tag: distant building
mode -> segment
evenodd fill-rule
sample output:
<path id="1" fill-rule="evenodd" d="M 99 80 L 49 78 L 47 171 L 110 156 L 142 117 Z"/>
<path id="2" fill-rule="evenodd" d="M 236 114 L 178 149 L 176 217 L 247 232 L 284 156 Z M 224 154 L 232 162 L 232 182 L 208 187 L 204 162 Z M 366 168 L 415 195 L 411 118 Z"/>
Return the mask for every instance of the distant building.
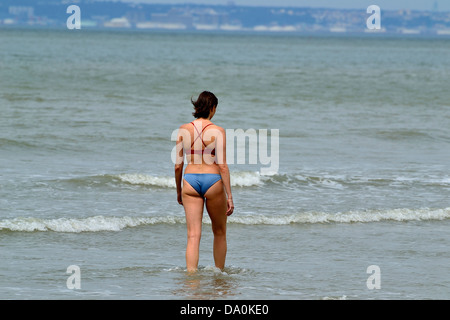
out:
<path id="1" fill-rule="evenodd" d="M 113 28 L 129 28 L 132 26 L 126 17 L 122 17 L 120 18 L 114 18 L 104 23 L 104 27 Z"/>
<path id="2" fill-rule="evenodd" d="M 173 8 L 166 13 L 151 14 L 150 23 L 146 25 L 151 25 L 158 26 L 162 28 L 167 28 L 172 29 L 170 28 L 181 29 L 191 29 L 193 26 L 193 18 L 192 14 L 188 11 L 183 9 Z"/>
<path id="3" fill-rule="evenodd" d="M 249 31 L 326 33 L 373 33 L 366 28 L 366 21 L 368 17 L 366 10 L 352 9 L 308 8 L 249 6 L 238 6 L 231 0 L 224 0 L 224 5 L 164 4 L 162 0 L 160 4 L 131 3 L 120 1 L 108 1 L 106 6 L 104 1 L 90 0 L 0 0 L 0 26 L 12 25 L 37 26 L 41 25 L 58 27 L 65 26 L 67 17 L 66 10 L 69 4 L 77 3 L 82 9 L 82 25 L 88 27 L 127 28 L 147 29 L 194 30 Z M 450 28 L 450 12 L 439 11 L 438 0 L 429 1 L 430 9 L 425 11 L 407 10 L 384 10 L 382 16 L 382 29 L 375 32 L 404 34 L 437 35 L 448 36 Z M 31 3 L 26 5 L 20 5 L 16 3 Z"/>

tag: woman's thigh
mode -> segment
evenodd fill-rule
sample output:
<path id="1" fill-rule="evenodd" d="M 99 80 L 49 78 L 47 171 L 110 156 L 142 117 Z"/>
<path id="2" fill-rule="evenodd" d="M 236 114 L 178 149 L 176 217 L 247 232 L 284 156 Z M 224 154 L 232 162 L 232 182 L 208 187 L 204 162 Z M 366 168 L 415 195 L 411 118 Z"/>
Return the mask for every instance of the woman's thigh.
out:
<path id="1" fill-rule="evenodd" d="M 204 199 L 200 197 L 193 187 L 186 182 L 184 182 L 182 192 L 182 196 L 183 206 L 185 210 L 187 228 L 188 230 L 188 235 L 200 235 L 203 215 Z"/>
<path id="2" fill-rule="evenodd" d="M 206 199 L 206 208 L 211 219 L 213 225 L 213 229 L 217 228 L 224 229 L 226 225 L 227 219 L 226 210 L 227 212 L 227 202 L 223 184 L 221 180 L 216 183 L 207 191 L 205 195 Z"/>

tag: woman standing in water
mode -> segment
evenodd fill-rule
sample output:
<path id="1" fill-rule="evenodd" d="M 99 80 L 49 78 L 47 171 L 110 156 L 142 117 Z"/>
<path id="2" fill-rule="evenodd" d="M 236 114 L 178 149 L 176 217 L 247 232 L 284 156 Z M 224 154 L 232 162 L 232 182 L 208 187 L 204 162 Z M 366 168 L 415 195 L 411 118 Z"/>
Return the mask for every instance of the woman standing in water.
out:
<path id="1" fill-rule="evenodd" d="M 224 269 L 227 250 L 226 229 L 227 217 L 233 213 L 234 207 L 231 190 L 229 169 L 226 160 L 226 135 L 224 129 L 212 123 L 211 120 L 215 113 L 218 103 L 217 97 L 211 92 L 203 91 L 195 102 L 191 100 L 195 111 L 193 115 L 196 119 L 190 123 L 184 124 L 180 127 L 177 140 L 177 158 L 175 166 L 175 175 L 178 203 L 184 206 L 186 218 L 187 232 L 186 265 L 189 272 L 197 271 L 199 259 L 199 249 L 202 227 L 203 209 L 205 204 L 212 223 L 212 229 L 214 236 L 213 253 L 216 268 Z M 187 165 L 183 177 L 184 159 L 184 154 L 186 154 Z"/>

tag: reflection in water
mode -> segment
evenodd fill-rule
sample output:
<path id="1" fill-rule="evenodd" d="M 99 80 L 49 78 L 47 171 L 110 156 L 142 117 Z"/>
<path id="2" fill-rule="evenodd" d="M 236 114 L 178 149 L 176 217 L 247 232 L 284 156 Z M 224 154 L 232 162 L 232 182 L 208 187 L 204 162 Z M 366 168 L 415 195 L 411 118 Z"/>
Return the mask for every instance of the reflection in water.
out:
<path id="1" fill-rule="evenodd" d="M 227 299 L 237 294 L 236 292 L 237 286 L 237 280 L 233 278 L 226 268 L 223 272 L 216 268 L 212 267 L 208 267 L 204 268 L 201 268 L 195 273 L 184 272 L 179 280 L 179 289 L 174 292 L 175 296 L 180 296 L 184 299 L 198 300 L 217 299 Z"/>

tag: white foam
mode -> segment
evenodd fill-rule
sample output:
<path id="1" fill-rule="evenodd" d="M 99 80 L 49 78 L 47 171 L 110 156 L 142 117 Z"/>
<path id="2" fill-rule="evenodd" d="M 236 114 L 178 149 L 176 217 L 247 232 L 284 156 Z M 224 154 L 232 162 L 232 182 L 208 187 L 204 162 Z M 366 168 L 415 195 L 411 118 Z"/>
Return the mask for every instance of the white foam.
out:
<path id="1" fill-rule="evenodd" d="M 332 223 L 361 223 L 385 221 L 425 221 L 450 219 L 450 208 L 440 209 L 406 209 L 375 210 L 353 211 L 338 213 L 314 212 L 302 212 L 291 214 L 282 214 L 264 215 L 252 214 L 240 215 L 236 213 L 231 216 L 228 221 L 232 224 L 255 225 L 270 225 L 309 224 Z M 84 218 L 68 218 L 46 219 L 27 217 L 0 220 L 0 230 L 25 232 L 42 231 L 67 232 L 72 233 L 85 232 L 116 231 L 139 226 L 163 224 L 185 224 L 185 216 L 178 216 L 144 217 L 132 217 L 128 216 L 120 217 L 97 216 Z M 202 222 L 206 224 L 212 223 L 206 214 Z"/>
<path id="2" fill-rule="evenodd" d="M 231 187 L 248 187 L 264 185 L 266 183 L 285 183 L 289 184 L 294 178 L 294 186 L 296 181 L 302 183 L 307 183 L 316 186 L 321 186 L 326 188 L 341 189 L 347 188 L 345 185 L 353 183 L 359 184 L 363 183 L 382 182 L 389 184 L 408 184 L 412 183 L 440 185 L 447 187 L 450 183 L 450 178 L 446 177 L 430 179 L 431 178 L 423 178 L 405 177 L 401 176 L 388 178 L 375 178 L 355 176 L 334 175 L 312 176 L 296 174 L 295 175 L 283 174 L 275 174 L 271 176 L 262 175 L 258 172 L 248 171 L 230 171 L 231 179 Z M 174 177 L 161 175 L 162 176 L 137 173 L 126 173 L 122 174 L 108 176 L 123 182 L 133 185 L 151 186 L 174 189 L 176 185 Z"/>
<path id="3" fill-rule="evenodd" d="M 231 172 L 231 178 L 230 178 L 232 187 L 233 186 L 245 187 L 256 186 L 262 184 L 263 182 L 260 174 L 257 172 L 241 171 L 243 172 Z"/>
<path id="4" fill-rule="evenodd" d="M 141 225 L 145 225 L 163 223 L 168 223 L 172 224 L 184 222 L 184 217 L 176 217 L 172 216 L 162 217 L 129 217 L 131 216 L 119 217 L 96 216 L 81 219 L 73 218 L 43 219 L 35 218 L 19 218 L 0 220 L 0 230 L 21 231 L 29 232 L 38 231 L 44 231 L 67 232 L 71 233 L 86 232 L 111 231 L 119 231 L 125 228 L 134 227 Z"/>
<path id="5" fill-rule="evenodd" d="M 143 185 L 156 186 L 170 188 L 175 188 L 176 186 L 174 177 L 162 176 L 154 176 L 143 174 L 120 174 L 115 176 L 121 180 L 121 181 L 135 185 Z"/>
<path id="6" fill-rule="evenodd" d="M 399 209 L 377 210 L 352 211 L 340 213 L 310 212 L 305 212 L 293 214 L 264 216 L 262 215 L 233 216 L 228 220 L 232 223 L 244 224 L 248 225 L 252 224 L 273 225 L 304 224 L 308 223 L 312 224 L 319 223 L 351 223 L 364 222 L 395 221 L 409 221 L 432 220 L 444 220 L 450 218 L 450 208 L 440 209 L 426 209 Z"/>
<path id="7" fill-rule="evenodd" d="M 139 185 L 154 186 L 168 188 L 176 188 L 175 180 L 173 176 L 155 176 L 144 174 L 120 174 L 113 176 L 122 181 L 134 185 Z M 244 171 L 240 172 L 230 172 L 231 178 L 231 186 L 238 187 L 246 187 L 258 185 L 262 183 L 261 177 L 258 172 L 253 172 Z"/>
<path id="8" fill-rule="evenodd" d="M 345 295 L 341 295 L 343 296 L 334 296 L 336 297 L 332 296 L 333 297 L 326 296 L 321 299 L 324 300 L 347 300 L 347 296 Z"/>

